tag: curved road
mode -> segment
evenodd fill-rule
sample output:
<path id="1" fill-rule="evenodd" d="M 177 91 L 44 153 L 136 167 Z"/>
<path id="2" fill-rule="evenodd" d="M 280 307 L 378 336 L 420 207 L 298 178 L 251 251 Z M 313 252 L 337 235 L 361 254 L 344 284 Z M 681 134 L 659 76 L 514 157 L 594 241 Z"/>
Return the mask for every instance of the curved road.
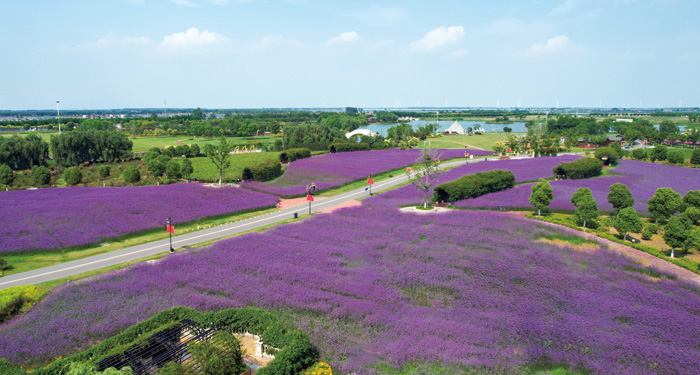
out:
<path id="1" fill-rule="evenodd" d="M 80 274 L 136 260 L 169 251 L 169 240 L 165 239 L 109 252 L 52 266 L 7 276 L 0 278 L 0 290 L 14 286 L 37 284 Z M 308 213 L 308 205 L 305 204 L 290 208 L 229 224 L 172 237 L 173 248 L 180 248 L 233 235 L 293 218 L 295 213 L 302 215 Z M 368 194 L 364 187 L 350 192 L 338 195 L 314 202 L 311 206 L 311 211 L 315 212 L 357 199 Z M 407 181 L 407 177 L 403 174 L 374 184 L 372 189 L 379 191 Z M 441 167 L 456 166 L 464 164 L 464 159 L 443 163 Z M 471 163 L 479 162 L 485 159 L 475 159 L 467 161 Z"/>

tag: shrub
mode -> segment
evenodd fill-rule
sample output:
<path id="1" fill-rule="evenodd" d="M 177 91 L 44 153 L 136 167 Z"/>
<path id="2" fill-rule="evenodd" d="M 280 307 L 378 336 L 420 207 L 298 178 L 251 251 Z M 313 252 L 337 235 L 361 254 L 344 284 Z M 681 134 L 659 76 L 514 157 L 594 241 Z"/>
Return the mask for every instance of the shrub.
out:
<path id="1" fill-rule="evenodd" d="M 108 165 L 103 165 L 98 168 L 98 172 L 100 177 L 102 178 L 106 178 L 110 176 L 111 172 L 111 167 Z"/>
<path id="2" fill-rule="evenodd" d="M 0 166 L 0 184 L 7 186 L 9 186 L 14 180 L 14 175 L 10 167 L 4 164 Z"/>
<path id="3" fill-rule="evenodd" d="M 297 148 L 293 149 L 289 149 L 285 151 L 280 154 L 280 162 L 285 163 L 292 162 L 299 159 L 307 158 L 311 157 L 311 151 L 307 148 Z"/>
<path id="4" fill-rule="evenodd" d="M 133 166 L 126 168 L 123 173 L 123 177 L 125 182 L 131 184 L 139 182 L 141 180 L 141 176 L 140 172 L 138 168 L 134 166 Z"/>
<path id="5" fill-rule="evenodd" d="M 644 149 L 638 148 L 632 151 L 632 158 L 636 160 L 644 160 L 648 158 L 648 156 Z"/>
<path id="6" fill-rule="evenodd" d="M 669 163 L 676 164 L 683 164 L 685 161 L 685 159 L 682 152 L 678 150 L 673 150 L 667 153 L 667 160 Z"/>
<path id="7" fill-rule="evenodd" d="M 65 170 L 63 176 L 65 181 L 67 185 L 71 186 L 75 186 L 81 182 L 83 177 L 81 172 L 78 167 L 70 167 Z"/>
<path id="8" fill-rule="evenodd" d="M 696 149 L 694 149 L 691 156 L 690 163 L 696 166 L 700 166 L 700 148 Z"/>
<path id="9" fill-rule="evenodd" d="M 642 239 L 645 240 L 651 240 L 652 236 L 653 236 L 652 232 L 646 229 L 642 231 Z"/>
<path id="10" fill-rule="evenodd" d="M 652 151 L 650 156 L 650 160 L 653 162 L 656 160 L 662 161 L 666 160 L 667 156 L 667 149 L 666 147 L 661 145 L 656 145 Z"/>
<path id="11" fill-rule="evenodd" d="M 572 162 L 560 164 L 553 169 L 554 174 L 566 179 L 582 179 L 600 176 L 602 170 L 603 162 L 597 159 L 587 158 L 582 158 Z"/>
<path id="12" fill-rule="evenodd" d="M 609 147 L 601 147 L 597 149 L 596 150 L 594 154 L 595 158 L 602 160 L 603 158 L 607 158 L 609 166 L 610 165 L 616 165 L 619 155 L 613 148 Z"/>
<path id="13" fill-rule="evenodd" d="M 646 229 L 647 230 L 651 233 L 653 234 L 657 234 L 659 230 L 659 226 L 656 224 L 649 224 Z"/>
<path id="14" fill-rule="evenodd" d="M 332 143 L 329 147 L 329 151 L 332 153 L 341 152 L 364 151 L 367 151 L 371 149 L 369 145 L 365 143 L 359 143 L 341 142 Z"/>
<path id="15" fill-rule="evenodd" d="M 434 200 L 440 202 L 452 202 L 465 199 L 478 197 L 490 193 L 512 188 L 515 182 L 515 176 L 511 171 L 495 170 L 494 171 L 478 173 L 465 176 L 453 181 L 439 185 L 434 189 Z"/>
<path id="16" fill-rule="evenodd" d="M 282 170 L 281 165 L 276 159 L 270 159 L 253 166 L 244 168 L 242 174 L 242 180 L 267 181 L 273 179 L 283 174 Z"/>

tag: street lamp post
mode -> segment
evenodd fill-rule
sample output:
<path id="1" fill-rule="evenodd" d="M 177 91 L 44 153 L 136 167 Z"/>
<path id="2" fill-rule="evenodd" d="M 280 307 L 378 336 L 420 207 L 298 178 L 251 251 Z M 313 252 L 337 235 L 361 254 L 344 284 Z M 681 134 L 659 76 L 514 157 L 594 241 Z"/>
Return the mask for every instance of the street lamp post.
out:
<path id="1" fill-rule="evenodd" d="M 60 118 L 59 101 L 59 100 L 56 101 L 57 107 L 57 115 L 59 131 L 59 136 L 61 133 Z"/>

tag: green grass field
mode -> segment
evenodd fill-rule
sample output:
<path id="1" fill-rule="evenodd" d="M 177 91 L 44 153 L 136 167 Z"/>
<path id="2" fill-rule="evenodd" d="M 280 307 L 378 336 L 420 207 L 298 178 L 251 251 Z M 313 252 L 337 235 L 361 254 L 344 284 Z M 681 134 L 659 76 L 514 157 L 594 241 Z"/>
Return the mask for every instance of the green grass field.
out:
<path id="1" fill-rule="evenodd" d="M 236 154 L 231 155 L 231 166 L 225 170 L 223 180 L 229 182 L 237 181 L 241 178 L 242 172 L 245 167 L 251 166 L 269 159 L 275 159 L 279 160 L 279 152 L 262 152 L 258 153 Z M 218 171 L 210 159 L 206 157 L 198 157 L 196 158 L 190 158 L 194 171 L 191 177 L 203 182 L 218 182 Z"/>
<path id="2" fill-rule="evenodd" d="M 468 144 L 471 149 L 472 147 L 481 148 L 487 150 L 493 150 L 492 145 L 498 141 L 503 141 L 506 139 L 507 133 L 501 132 L 487 132 L 480 135 L 474 135 L 470 136 L 462 135 L 450 135 L 433 138 L 429 138 L 424 141 L 419 142 L 418 148 L 463 148 Z M 524 133 L 509 133 L 518 136 L 524 135 Z"/>
<path id="3" fill-rule="evenodd" d="M 143 137 L 129 138 L 133 143 L 133 151 L 135 152 L 146 151 L 151 148 L 156 147 L 163 149 L 170 146 L 176 146 L 180 145 L 178 141 L 187 145 L 198 144 L 202 150 L 206 144 L 214 143 L 215 144 L 219 142 L 219 138 L 198 138 L 187 136 L 176 136 L 172 137 Z M 261 136 L 259 137 L 231 137 L 227 138 L 228 141 L 240 147 L 254 143 L 259 143 L 263 145 L 272 145 L 277 137 L 271 136 Z"/>

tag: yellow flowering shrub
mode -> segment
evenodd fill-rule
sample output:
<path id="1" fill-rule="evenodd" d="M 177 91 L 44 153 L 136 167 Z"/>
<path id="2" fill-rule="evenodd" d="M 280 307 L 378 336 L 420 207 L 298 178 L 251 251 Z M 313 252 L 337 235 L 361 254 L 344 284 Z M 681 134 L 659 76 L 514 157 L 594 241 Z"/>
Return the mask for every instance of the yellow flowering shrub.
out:
<path id="1" fill-rule="evenodd" d="M 322 362 L 319 362 L 305 371 L 304 374 L 307 375 L 332 375 L 332 369 L 330 365 L 326 363 Z"/>

